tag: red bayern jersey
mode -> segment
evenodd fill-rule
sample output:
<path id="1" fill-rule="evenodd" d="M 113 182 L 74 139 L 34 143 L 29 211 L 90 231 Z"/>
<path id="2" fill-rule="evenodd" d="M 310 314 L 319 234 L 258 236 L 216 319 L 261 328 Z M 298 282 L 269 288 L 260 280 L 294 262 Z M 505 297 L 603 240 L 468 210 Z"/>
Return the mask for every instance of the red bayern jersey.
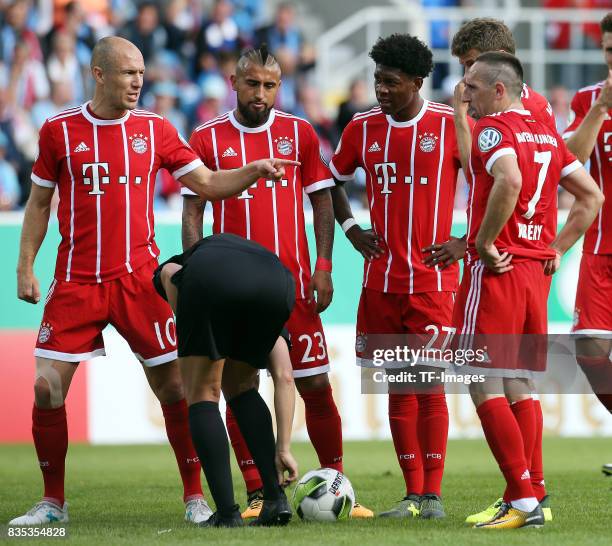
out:
<path id="1" fill-rule="evenodd" d="M 582 166 L 569 151 L 557 132 L 540 121 L 536 121 L 529 111 L 513 109 L 481 118 L 474 127 L 470 160 L 470 192 L 468 204 L 468 257 L 470 261 L 477 259 L 475 241 L 483 219 L 494 179 L 491 174 L 494 163 L 504 155 L 516 156 L 522 176 L 522 185 L 515 209 L 494 244 L 500 252 L 508 251 L 515 256 L 514 260 L 527 259 L 544 260 L 555 256 L 549 246 L 556 235 L 557 219 L 557 193 L 559 180 Z"/>
<path id="2" fill-rule="evenodd" d="M 52 188 L 57 185 L 60 197 L 58 212 L 59 228 L 61 236 L 56 265 L 55 277 L 60 280 L 88 283 L 108 281 L 131 272 L 159 254 L 154 238 L 153 198 L 156 175 L 159 168 L 167 168 L 177 179 L 201 165 L 201 161 L 168 121 L 153 113 L 142 110 L 128 111 L 122 118 L 113 120 L 100 119 L 94 116 L 87 103 L 49 118 L 41 128 L 39 139 L 39 153 L 32 170 L 32 181 L 41 186 Z"/>
<path id="3" fill-rule="evenodd" d="M 398 122 L 383 113 L 379 107 L 355 115 L 344 131 L 339 145 L 330 164 L 333 175 L 340 181 L 351 180 L 358 166 L 366 172 L 366 185 L 372 228 L 383 241 L 385 253 L 382 257 L 364 264 L 364 287 L 383 292 L 410 294 L 435 291 L 456 291 L 459 271 L 456 264 L 443 270 L 427 267 L 423 263 L 424 256 L 422 249 L 434 243 L 441 243 L 449 239 L 451 227 L 457 177 L 460 166 L 452 108 L 445 105 L 425 100 L 419 113 L 410 121 Z"/>
<path id="4" fill-rule="evenodd" d="M 253 129 L 239 123 L 232 111 L 227 113 L 197 127 L 190 140 L 191 145 L 207 167 L 213 170 L 238 168 L 252 161 L 272 157 L 296 160 L 302 164 L 298 167 L 285 167 L 286 175 L 282 180 L 276 181 L 260 179 L 239 196 L 213 203 L 213 233 L 232 233 L 257 242 L 277 254 L 284 265 L 293 273 L 296 284 L 296 298 L 306 298 L 311 275 L 310 261 L 303 209 L 303 192 L 309 193 L 334 186 L 334 182 L 327 166 L 321 157 L 318 138 L 312 126 L 307 121 L 281 111 L 272 109 L 266 123 Z M 187 196 L 194 193 L 183 187 L 182 193 Z"/>
<path id="5" fill-rule="evenodd" d="M 590 174 L 598 184 L 606 199 L 595 221 L 586 232 L 584 241 L 583 252 L 598 254 L 612 254 L 612 109 L 610 109 L 598 133 L 593 151 L 590 157 Z M 600 93 L 604 82 L 580 89 L 573 98 L 571 105 L 573 120 L 564 133 L 563 138 L 568 139 L 581 123 Z"/>
<path id="6" fill-rule="evenodd" d="M 546 98 L 532 90 L 532 89 L 524 83 L 521 95 L 521 101 L 525 109 L 531 112 L 533 119 L 541 122 L 548 127 L 556 131 L 556 123 L 552 108 L 552 107 Z"/>

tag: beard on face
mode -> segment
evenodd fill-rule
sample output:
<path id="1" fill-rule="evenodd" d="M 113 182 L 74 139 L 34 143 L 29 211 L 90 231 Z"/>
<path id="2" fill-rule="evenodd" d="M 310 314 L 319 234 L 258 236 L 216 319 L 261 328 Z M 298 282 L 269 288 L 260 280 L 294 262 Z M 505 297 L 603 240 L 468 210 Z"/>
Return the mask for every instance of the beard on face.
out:
<path id="1" fill-rule="evenodd" d="M 266 122 L 269 116 L 272 107 L 267 107 L 260 111 L 254 111 L 249 108 L 249 104 L 242 103 L 238 100 L 237 107 L 242 117 L 247 121 L 248 125 L 252 127 L 256 127 L 261 125 Z"/>

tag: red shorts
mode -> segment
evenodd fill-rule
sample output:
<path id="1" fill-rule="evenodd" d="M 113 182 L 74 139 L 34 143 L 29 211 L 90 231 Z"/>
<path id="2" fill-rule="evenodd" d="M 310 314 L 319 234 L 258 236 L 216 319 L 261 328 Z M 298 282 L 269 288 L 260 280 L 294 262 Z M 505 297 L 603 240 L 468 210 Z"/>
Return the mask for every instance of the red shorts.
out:
<path id="1" fill-rule="evenodd" d="M 612 332 L 612 255 L 597 255 L 584 253 L 581 262 L 575 304 L 574 321 L 572 333 L 596 337 L 599 334 L 608 337 Z"/>
<path id="2" fill-rule="evenodd" d="M 364 367 L 374 366 L 371 358 L 364 351 L 365 345 L 369 346 L 368 353 L 380 346 L 403 344 L 401 334 L 408 334 L 409 338 L 405 338 L 409 345 L 428 345 L 435 348 L 445 347 L 455 333 L 451 323 L 455 296 L 455 292 L 427 292 L 412 294 L 385 293 L 363 287 L 358 309 L 356 331 L 356 350 L 357 364 Z M 427 365 L 441 366 L 443 362 L 431 362 Z"/>
<path id="3" fill-rule="evenodd" d="M 290 335 L 291 343 L 290 357 L 292 362 L 294 377 L 298 378 L 312 376 L 328 372 L 330 368 L 326 341 L 320 317 L 316 310 L 316 302 L 303 299 L 296 299 L 295 305 L 287 323 L 286 327 Z"/>
<path id="4" fill-rule="evenodd" d="M 45 307 L 34 354 L 40 357 L 70 362 L 78 362 L 106 354 L 101 330 L 111 323 L 126 340 L 137 358 L 146 366 L 155 366 L 177 359 L 176 334 L 173 314 L 169 304 L 157 294 L 152 283 L 153 272 L 157 266 L 157 260 L 151 260 L 132 273 L 110 281 L 97 284 L 83 284 L 55 279 L 51 285 L 45 303 Z"/>
<path id="5" fill-rule="evenodd" d="M 465 267 L 453 314 L 453 324 L 456 328 L 456 349 L 466 351 L 486 348 L 486 361 L 482 366 L 460 365 L 466 371 L 473 367 L 481 372 L 491 370 L 490 376 L 507 377 L 529 376 L 520 371 L 544 371 L 546 367 L 547 301 L 550 288 L 551 277 L 544 274 L 543 262 L 528 260 L 514 263 L 514 269 L 506 273 L 496 274 L 487 270 L 481 262 L 477 261 Z"/>

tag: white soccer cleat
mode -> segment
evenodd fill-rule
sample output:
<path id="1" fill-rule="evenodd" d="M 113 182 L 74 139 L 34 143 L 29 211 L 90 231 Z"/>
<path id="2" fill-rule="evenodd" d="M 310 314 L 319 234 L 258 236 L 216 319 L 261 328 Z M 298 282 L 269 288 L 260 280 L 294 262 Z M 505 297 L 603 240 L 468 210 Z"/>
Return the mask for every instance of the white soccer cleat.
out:
<path id="1" fill-rule="evenodd" d="M 55 523 L 67 523 L 69 520 L 67 507 L 69 506 L 65 502 L 62 508 L 55 504 L 47 501 L 41 501 L 35 505 L 32 509 L 28 511 L 25 515 L 15 518 L 9 522 L 9 525 L 41 525 Z"/>
<path id="2" fill-rule="evenodd" d="M 185 521 L 192 523 L 197 524 L 207 521 L 211 517 L 213 513 L 206 501 L 202 498 L 199 498 L 189 501 L 185 505 Z"/>

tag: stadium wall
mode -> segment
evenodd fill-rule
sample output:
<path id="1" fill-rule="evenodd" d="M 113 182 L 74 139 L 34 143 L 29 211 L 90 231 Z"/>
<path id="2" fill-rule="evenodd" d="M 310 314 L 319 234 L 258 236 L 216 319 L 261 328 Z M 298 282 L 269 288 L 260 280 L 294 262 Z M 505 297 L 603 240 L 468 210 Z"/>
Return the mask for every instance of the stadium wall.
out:
<path id="1" fill-rule="evenodd" d="M 69 433 L 72 441 L 88 441 L 94 443 L 145 443 L 166 441 L 160 407 L 150 391 L 140 367 L 125 341 L 111 328 L 107 328 L 104 335 L 108 355 L 83 364 L 76 375 L 67 400 Z M 334 301 L 323 317 L 332 365 L 331 377 L 335 395 L 343 420 L 345 439 L 369 439 L 390 437 L 387 421 L 387 396 L 361 394 L 360 374 L 354 363 L 354 324 L 362 277 L 362 260 L 350 245 L 341 230 L 337 228 L 334 249 Z M 32 352 L 42 312 L 41 305 L 33 306 L 16 299 L 15 265 L 17 261 L 21 215 L 4 216 L 0 221 L 0 244 L 4 258 L 0 271 L 0 346 L 2 351 L 3 371 L 0 386 L 0 443 L 31 441 L 31 412 L 33 397 L 34 362 Z M 547 433 L 566 436 L 612 435 L 612 419 L 591 395 L 550 394 L 541 397 Z M 566 256 L 560 272 L 554 277 L 549 302 L 550 332 L 568 332 L 571 324 L 581 249 L 575 248 Z M 450 395 L 451 437 L 480 436 L 481 429 L 469 397 L 464 395 Z M 56 223 L 52 223 L 36 263 L 36 272 L 44 295 L 52 279 L 59 236 Z M 157 215 L 156 239 L 163 253 L 162 258 L 180 251 L 180 220 L 175 216 Z M 295 420 L 295 439 L 307 439 L 303 409 L 300 401 Z M 268 401 L 272 400 L 271 380 L 262 377 L 262 392 Z M 465 219 L 458 214 L 454 226 L 455 235 L 465 233 Z M 314 243 L 312 224 L 308 222 L 309 240 Z"/>

